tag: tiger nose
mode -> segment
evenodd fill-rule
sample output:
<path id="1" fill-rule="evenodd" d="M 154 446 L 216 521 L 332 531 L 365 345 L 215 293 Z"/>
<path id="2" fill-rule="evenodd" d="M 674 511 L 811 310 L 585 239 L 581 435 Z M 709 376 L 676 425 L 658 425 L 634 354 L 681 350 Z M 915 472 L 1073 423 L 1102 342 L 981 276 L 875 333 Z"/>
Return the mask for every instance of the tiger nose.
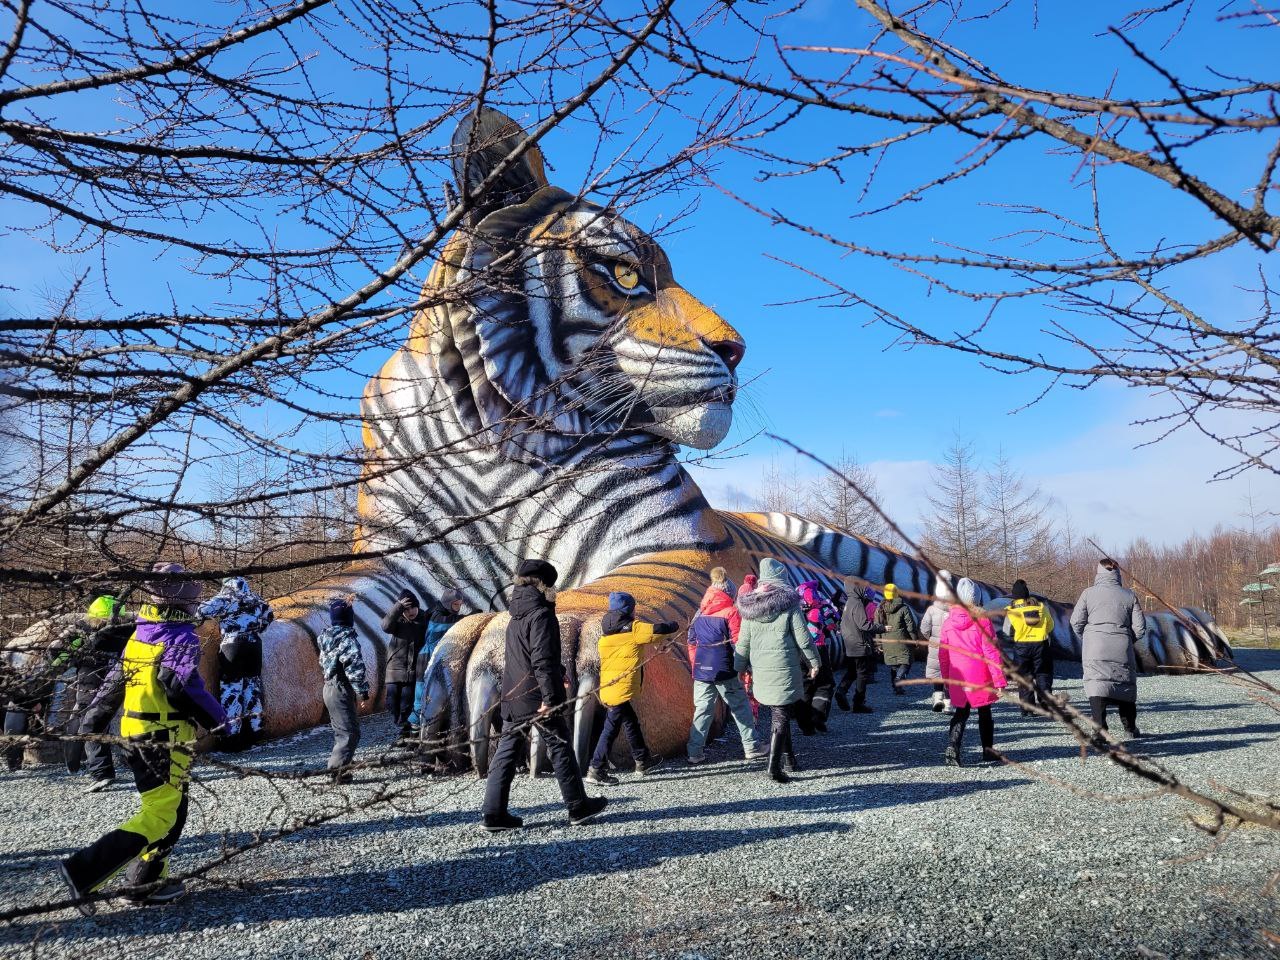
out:
<path id="1" fill-rule="evenodd" d="M 717 355 L 726 365 L 730 371 L 734 371 L 745 355 L 745 346 L 741 341 L 733 340 L 714 340 L 702 339 L 705 346 Z"/>

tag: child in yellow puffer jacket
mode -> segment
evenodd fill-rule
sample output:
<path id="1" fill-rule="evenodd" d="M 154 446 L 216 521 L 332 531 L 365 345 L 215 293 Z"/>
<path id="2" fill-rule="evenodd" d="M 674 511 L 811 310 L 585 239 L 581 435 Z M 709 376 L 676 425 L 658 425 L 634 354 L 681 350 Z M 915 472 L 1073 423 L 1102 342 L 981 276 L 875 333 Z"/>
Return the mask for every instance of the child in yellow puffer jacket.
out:
<path id="1" fill-rule="evenodd" d="M 619 781 L 605 771 L 606 760 L 620 731 L 625 730 L 638 773 L 647 774 L 661 764 L 663 758 L 650 754 L 631 701 L 640 692 L 645 648 L 656 640 L 675 633 L 678 625 L 669 622 L 649 623 L 635 620 L 635 599 L 625 592 L 612 592 L 609 598 L 609 609 L 602 621 L 603 633 L 599 642 L 600 676 L 599 698 L 607 709 L 605 723 L 585 778 L 587 782 L 604 785 L 615 784 Z"/>

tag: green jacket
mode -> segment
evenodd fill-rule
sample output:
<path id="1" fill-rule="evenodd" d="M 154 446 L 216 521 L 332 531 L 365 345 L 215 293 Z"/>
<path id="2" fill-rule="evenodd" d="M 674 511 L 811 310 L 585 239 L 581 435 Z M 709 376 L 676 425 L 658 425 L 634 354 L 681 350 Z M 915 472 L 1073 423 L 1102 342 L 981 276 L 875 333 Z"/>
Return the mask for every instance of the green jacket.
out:
<path id="1" fill-rule="evenodd" d="M 880 604 L 876 612 L 876 623 L 886 628 L 880 642 L 886 665 L 892 666 L 909 664 L 912 660 L 913 645 L 903 641 L 920 640 L 921 636 L 910 608 L 900 596 Z"/>
<path id="2" fill-rule="evenodd" d="M 762 578 L 757 589 L 738 597 L 742 621 L 738 641 L 734 651 L 735 670 L 752 673 L 753 694 L 760 703 L 769 706 L 784 706 L 803 699 L 805 678 L 810 668 L 819 668 L 820 660 L 800 607 L 800 597 L 790 585 L 763 580 L 765 569 L 762 563 Z"/>

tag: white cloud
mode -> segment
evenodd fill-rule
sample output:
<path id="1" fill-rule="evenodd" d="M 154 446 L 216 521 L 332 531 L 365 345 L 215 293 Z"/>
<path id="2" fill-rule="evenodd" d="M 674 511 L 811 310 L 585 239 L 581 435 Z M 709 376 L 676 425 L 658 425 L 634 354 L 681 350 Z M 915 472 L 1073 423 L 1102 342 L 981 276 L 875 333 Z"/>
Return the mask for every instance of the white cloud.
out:
<path id="1" fill-rule="evenodd" d="M 1194 532 L 1209 533 L 1216 525 L 1241 525 L 1245 494 L 1251 491 L 1259 510 L 1280 510 L 1280 477 L 1256 469 L 1231 480 L 1213 481 L 1214 474 L 1236 462 L 1229 452 L 1204 436 L 1183 430 L 1156 444 L 1140 446 L 1153 438 L 1149 428 L 1132 426 L 1132 422 L 1150 417 L 1158 409 L 1155 401 L 1148 401 L 1117 404 L 1111 421 L 1068 437 L 1024 436 L 1011 443 L 1009 432 L 978 436 L 980 455 L 991 457 L 1001 443 L 1017 468 L 1069 514 L 1078 533 L 1094 536 L 1104 548 L 1119 548 L 1140 535 L 1155 543 L 1179 542 Z M 921 457 L 908 460 L 883 459 L 866 461 L 882 492 L 882 508 L 911 534 L 918 532 L 921 517 L 928 512 L 927 492 L 934 463 L 944 452 L 927 431 L 920 431 Z M 760 438 L 737 449 L 733 455 L 690 467 L 712 505 L 729 509 L 750 509 L 749 497 L 759 489 L 763 470 L 775 456 L 787 463 L 785 451 Z M 804 479 L 816 476 L 821 468 L 802 458 L 795 458 L 796 470 Z M 830 458 L 838 455 L 839 437 L 830 444 L 836 449 L 815 451 Z"/>

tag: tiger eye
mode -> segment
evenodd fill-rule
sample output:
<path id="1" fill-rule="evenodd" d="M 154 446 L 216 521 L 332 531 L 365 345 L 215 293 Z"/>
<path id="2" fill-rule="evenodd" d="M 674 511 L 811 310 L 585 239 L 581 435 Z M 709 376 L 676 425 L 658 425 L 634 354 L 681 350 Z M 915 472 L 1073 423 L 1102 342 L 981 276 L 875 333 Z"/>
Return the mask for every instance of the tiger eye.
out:
<path id="1" fill-rule="evenodd" d="M 615 262 L 613 266 L 613 274 L 616 281 L 624 290 L 630 291 L 639 285 L 640 279 L 637 271 L 632 267 L 620 262 Z"/>

